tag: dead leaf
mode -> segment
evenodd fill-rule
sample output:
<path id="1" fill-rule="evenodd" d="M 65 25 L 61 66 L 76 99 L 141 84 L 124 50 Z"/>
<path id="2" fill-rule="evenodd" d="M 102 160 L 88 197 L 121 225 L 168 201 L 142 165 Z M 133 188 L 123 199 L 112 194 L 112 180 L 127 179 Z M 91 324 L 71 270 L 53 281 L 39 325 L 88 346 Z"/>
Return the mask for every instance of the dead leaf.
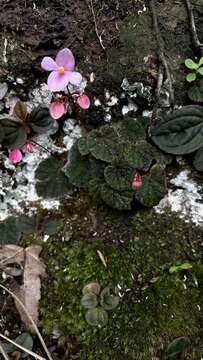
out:
<path id="1" fill-rule="evenodd" d="M 28 113 L 27 110 L 26 106 L 25 105 L 22 101 L 18 100 L 15 105 L 14 108 L 14 114 L 17 118 L 23 122 L 26 118 Z"/>
<path id="2" fill-rule="evenodd" d="M 22 302 L 25 306 L 28 312 L 31 316 L 35 323 L 38 324 L 38 305 L 41 295 L 40 288 L 41 290 L 41 278 L 46 276 L 45 268 L 44 264 L 40 261 L 39 256 L 42 249 L 40 246 L 31 246 L 25 249 L 21 247 L 13 245 L 6 245 L 0 247 L 0 265 L 5 265 L 17 263 L 19 265 L 23 267 L 22 283 L 21 287 L 16 281 L 13 281 L 13 285 L 11 289 L 14 293 Z M 32 333 L 36 333 L 33 327 L 19 303 L 15 300 L 15 304 L 20 314 L 22 320 L 26 327 L 26 329 Z"/>
<path id="3" fill-rule="evenodd" d="M 105 267 L 107 267 L 107 263 L 105 258 L 103 254 L 102 254 L 100 250 L 97 250 L 97 253 L 102 263 Z"/>

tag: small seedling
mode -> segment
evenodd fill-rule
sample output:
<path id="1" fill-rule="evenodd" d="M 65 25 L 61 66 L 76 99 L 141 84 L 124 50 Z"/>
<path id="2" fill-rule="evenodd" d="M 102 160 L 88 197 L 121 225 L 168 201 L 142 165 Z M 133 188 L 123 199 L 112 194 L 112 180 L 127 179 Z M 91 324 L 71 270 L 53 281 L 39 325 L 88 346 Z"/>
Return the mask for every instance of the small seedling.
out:
<path id="1" fill-rule="evenodd" d="M 199 75 L 203 75 L 203 57 L 201 57 L 198 63 L 194 62 L 193 60 L 189 58 L 185 60 L 185 65 L 189 70 L 193 70 L 187 74 L 186 79 L 188 82 L 192 82 L 196 80 L 198 76 Z"/>
<path id="2" fill-rule="evenodd" d="M 115 309 L 119 303 L 119 297 L 111 294 L 109 288 L 104 288 L 101 292 L 101 287 L 99 283 L 90 283 L 85 286 L 82 291 L 83 295 L 81 302 L 82 306 L 87 309 L 85 316 L 87 323 L 93 326 L 103 327 L 107 324 L 108 320 L 108 315 L 107 311 Z"/>

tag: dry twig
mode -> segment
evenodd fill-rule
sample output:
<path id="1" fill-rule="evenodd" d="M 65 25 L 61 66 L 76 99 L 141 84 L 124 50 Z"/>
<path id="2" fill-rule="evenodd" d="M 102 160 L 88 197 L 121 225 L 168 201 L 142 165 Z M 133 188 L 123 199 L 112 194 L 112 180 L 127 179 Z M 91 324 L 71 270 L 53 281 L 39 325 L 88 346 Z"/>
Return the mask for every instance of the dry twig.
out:
<path id="1" fill-rule="evenodd" d="M 99 30 L 98 29 L 96 17 L 94 9 L 93 2 L 92 0 L 86 0 L 87 5 L 92 13 L 94 23 L 95 27 L 95 31 L 100 44 L 100 45 L 105 52 L 105 48 L 103 44 L 102 36 L 104 32 L 104 29 L 101 34 L 99 34 Z"/>
<path id="2" fill-rule="evenodd" d="M 156 117 L 157 110 L 158 108 L 158 104 L 160 93 L 161 88 L 163 83 L 164 75 L 164 71 L 165 69 L 166 79 L 168 83 L 170 100 L 170 104 L 173 109 L 174 103 L 174 95 L 173 82 L 171 72 L 164 53 L 164 42 L 160 32 L 157 15 L 156 8 L 154 0 L 149 0 L 149 5 L 152 15 L 153 20 L 153 24 L 156 36 L 158 48 L 159 68 L 156 93 L 156 102 L 153 113 L 152 120 Z"/>
<path id="3" fill-rule="evenodd" d="M 44 360 L 46 359 L 42 357 L 35 353 L 30 350 L 27 349 L 21 345 L 20 345 L 14 341 L 5 336 L 6 335 L 0 334 L 0 337 L 7 341 L 8 342 L 9 342 L 23 351 L 28 353 L 30 355 L 39 360 Z M 8 357 L 6 359 L 10 360 L 8 358 Z M 1 346 L 1 343 L 0 345 Z M 1 351 L 1 348 L 0 349 Z"/>
<path id="4" fill-rule="evenodd" d="M 193 10 L 193 7 L 190 1 L 191 0 L 185 0 L 186 2 L 188 13 L 189 18 L 190 22 L 191 29 L 193 41 L 195 48 L 199 51 L 202 56 L 203 54 L 203 43 L 201 43 L 198 36 L 196 27 L 195 22 Z"/>
<path id="5" fill-rule="evenodd" d="M 40 333 L 35 323 L 24 305 L 20 299 L 11 291 L 1 284 L 0 283 L 0 287 L 11 295 L 19 304 L 22 308 L 25 313 L 30 321 L 40 341 L 47 356 L 49 360 L 53 360 L 51 355 Z"/>

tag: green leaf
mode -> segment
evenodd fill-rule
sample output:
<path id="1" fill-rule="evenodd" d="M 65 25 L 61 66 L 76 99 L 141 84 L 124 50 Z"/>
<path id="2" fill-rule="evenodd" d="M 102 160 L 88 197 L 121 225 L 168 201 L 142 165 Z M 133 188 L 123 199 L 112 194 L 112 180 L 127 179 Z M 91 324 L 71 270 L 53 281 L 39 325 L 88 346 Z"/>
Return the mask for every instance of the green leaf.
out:
<path id="1" fill-rule="evenodd" d="M 98 303 L 97 299 L 97 295 L 94 293 L 90 292 L 86 292 L 86 294 L 84 294 L 81 300 L 81 305 L 88 309 L 91 309 L 96 307 Z"/>
<path id="2" fill-rule="evenodd" d="M 88 310 L 85 316 L 86 320 L 89 325 L 96 326 L 100 327 L 100 328 L 106 325 L 108 321 L 108 315 L 106 311 L 102 308 L 100 307 L 96 307 L 96 308 Z"/>
<path id="3" fill-rule="evenodd" d="M 203 102 L 203 79 L 199 79 L 195 84 L 188 89 L 188 95 L 190 99 L 194 102 Z"/>
<path id="4" fill-rule="evenodd" d="M 0 145 L 2 143 L 4 138 L 5 134 L 3 127 L 0 122 Z"/>
<path id="5" fill-rule="evenodd" d="M 68 155 L 68 162 L 64 169 L 65 174 L 73 185 L 79 187 L 84 187 L 84 188 L 88 187 L 89 182 L 91 178 L 91 174 L 90 163 L 89 158 L 85 156 L 82 156 L 78 149 L 78 145 L 76 141 L 71 148 Z"/>
<path id="6" fill-rule="evenodd" d="M 203 172 L 203 147 L 199 149 L 196 153 L 194 159 L 193 164 L 196 170 L 201 171 Z"/>
<path id="7" fill-rule="evenodd" d="M 192 264 L 191 264 L 187 262 L 177 265 L 174 265 L 169 268 L 169 273 L 176 273 L 182 271 L 191 269 L 193 267 Z"/>
<path id="8" fill-rule="evenodd" d="M 148 128 L 150 122 L 150 118 L 144 117 L 138 118 L 134 118 L 128 117 L 118 125 L 118 132 L 123 142 L 123 140 L 132 141 L 136 141 L 146 139 L 147 128 Z"/>
<path id="9" fill-rule="evenodd" d="M 73 192 L 73 188 L 65 175 L 62 171 L 63 161 L 58 161 L 60 160 L 50 157 L 40 163 L 35 173 L 35 177 L 37 181 L 36 185 L 36 189 L 39 196 L 46 198 L 60 198 L 64 196 Z"/>
<path id="10" fill-rule="evenodd" d="M 190 347 L 190 342 L 188 338 L 184 337 L 180 337 L 178 338 L 177 338 L 170 343 L 166 351 L 166 355 L 167 359 L 169 358 L 173 358 L 177 355 L 188 349 L 189 345 Z"/>
<path id="11" fill-rule="evenodd" d="M 31 351 L 32 351 L 33 347 L 33 339 L 29 333 L 25 332 L 23 333 L 14 339 L 14 341 L 18 344 Z M 20 351 L 19 348 L 12 344 L 7 343 L 3 343 L 3 348 L 6 353 L 11 353 L 17 350 L 18 351 Z M 27 352 L 23 351 L 20 356 L 21 358 L 25 358 L 28 357 L 29 354 Z"/>
<path id="12" fill-rule="evenodd" d="M 115 309 L 118 306 L 119 302 L 119 297 L 114 295 L 111 295 L 110 293 L 110 289 L 108 288 L 104 288 L 101 293 L 100 298 L 100 303 L 103 308 L 108 311 L 111 310 Z"/>
<path id="13" fill-rule="evenodd" d="M 2 119 L 1 122 L 2 128 L 3 126 L 4 135 L 2 143 L 2 146 L 9 148 L 20 148 L 25 144 L 27 140 L 27 136 L 26 129 L 18 122 L 13 120 L 7 119 Z"/>
<path id="14" fill-rule="evenodd" d="M 198 69 L 199 65 L 200 64 L 195 63 L 192 59 L 186 59 L 185 62 L 185 66 L 189 69 L 195 70 Z"/>
<path id="15" fill-rule="evenodd" d="M 134 169 L 128 167 L 124 168 L 117 167 L 109 165 L 105 169 L 104 173 L 105 179 L 108 185 L 114 189 L 120 191 L 127 190 L 131 190 L 132 188 L 132 182 L 134 177 L 135 171 Z"/>
<path id="16" fill-rule="evenodd" d="M 88 293 L 92 293 L 96 295 L 99 295 L 101 287 L 99 283 L 97 282 L 94 282 L 90 283 L 84 286 L 83 291 L 82 289 L 83 295 L 84 295 Z"/>
<path id="17" fill-rule="evenodd" d="M 149 174 L 142 176 L 142 185 L 134 190 L 135 198 L 143 205 L 147 207 L 152 207 L 158 204 L 160 201 L 164 196 L 166 192 L 166 180 L 164 172 L 162 167 L 158 165 L 154 165 L 151 170 Z"/>
<path id="18" fill-rule="evenodd" d="M 123 149 L 123 156 L 126 163 L 131 167 L 135 169 L 146 171 L 148 170 L 152 162 L 154 157 L 153 154 L 153 148 L 150 144 L 145 141 L 140 141 L 136 143 L 131 142 L 125 143 Z"/>
<path id="19" fill-rule="evenodd" d="M 47 108 L 44 108 L 38 107 L 33 109 L 29 117 L 29 122 L 32 129 L 34 131 L 37 133 L 41 134 L 45 133 L 51 129 L 52 129 L 54 125 L 54 121 L 52 117 L 50 116 L 49 111 Z"/>
<path id="20" fill-rule="evenodd" d="M 91 153 L 94 158 L 110 163 L 120 154 L 120 147 L 118 141 L 118 136 L 114 128 L 109 126 L 104 126 L 100 129 L 91 131 L 89 135 L 88 136 L 88 146 Z"/>
<path id="21" fill-rule="evenodd" d="M 81 155 L 84 156 L 89 154 L 89 149 L 88 145 L 87 138 L 83 137 L 79 139 L 78 142 L 78 149 Z"/>
<path id="22" fill-rule="evenodd" d="M 163 121 L 155 127 L 151 129 L 151 136 L 154 143 L 162 150 L 168 153 L 178 155 L 188 154 L 193 152 L 203 146 L 203 107 L 196 105 L 188 105 L 167 115 Z"/>
<path id="23" fill-rule="evenodd" d="M 192 82 L 195 81 L 197 76 L 196 73 L 192 72 L 192 73 L 187 74 L 186 79 L 188 82 Z"/>
<path id="24" fill-rule="evenodd" d="M 63 220 L 59 219 L 56 219 L 46 218 L 42 221 L 41 226 L 41 230 L 44 234 L 51 235 L 49 236 L 56 234 L 61 228 L 63 224 Z"/>
<path id="25" fill-rule="evenodd" d="M 198 64 L 199 68 L 202 64 L 203 66 L 203 57 L 201 57 Z"/>
<path id="26" fill-rule="evenodd" d="M 203 67 L 201 67 L 196 71 L 200 74 L 203 75 Z"/>
<path id="27" fill-rule="evenodd" d="M 112 208 L 120 210 L 131 210 L 131 203 L 133 199 L 133 192 L 131 191 L 128 192 L 126 191 L 119 192 L 113 189 L 106 184 L 103 184 L 101 187 L 101 197 L 104 202 L 109 206 Z"/>
<path id="28" fill-rule="evenodd" d="M 17 227 L 17 222 L 16 218 L 12 217 L 10 217 L 5 220 L 1 222 L 0 223 L 0 244 L 3 245 L 12 244 L 16 244 L 20 238 L 21 235 L 20 232 Z"/>

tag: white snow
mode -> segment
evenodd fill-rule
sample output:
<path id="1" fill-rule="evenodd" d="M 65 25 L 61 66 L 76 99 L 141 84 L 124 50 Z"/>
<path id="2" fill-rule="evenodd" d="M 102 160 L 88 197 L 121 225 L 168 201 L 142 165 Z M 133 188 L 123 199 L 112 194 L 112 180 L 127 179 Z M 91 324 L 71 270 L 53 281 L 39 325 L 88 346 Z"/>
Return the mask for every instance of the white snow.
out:
<path id="1" fill-rule="evenodd" d="M 178 187 L 176 190 L 169 189 L 166 198 L 162 199 L 158 206 L 155 207 L 155 211 L 159 213 L 163 213 L 166 207 L 170 207 L 172 212 L 177 212 L 178 216 L 186 221 L 190 221 L 191 220 L 197 225 L 203 226 L 203 200 L 202 195 L 203 191 L 203 187 L 197 184 L 196 181 L 190 178 L 190 174 L 191 174 L 189 170 L 182 170 L 178 175 L 178 176 L 170 181 L 172 184 Z"/>

